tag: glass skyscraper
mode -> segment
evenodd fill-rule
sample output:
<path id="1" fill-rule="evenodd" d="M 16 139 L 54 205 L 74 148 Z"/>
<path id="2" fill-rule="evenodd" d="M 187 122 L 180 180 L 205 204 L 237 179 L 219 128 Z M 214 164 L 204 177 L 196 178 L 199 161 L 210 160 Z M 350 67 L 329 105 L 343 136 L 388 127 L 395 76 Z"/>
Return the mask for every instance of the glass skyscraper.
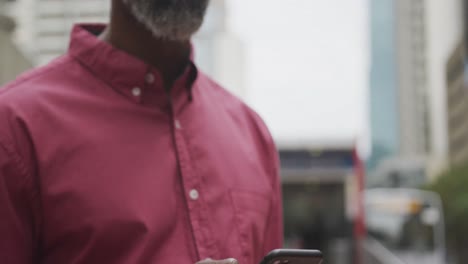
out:
<path id="1" fill-rule="evenodd" d="M 395 5 L 394 0 L 370 0 L 371 35 L 372 53 L 370 87 L 370 114 L 372 137 L 372 154 L 367 165 L 370 170 L 376 167 L 379 162 L 383 159 L 397 154 L 399 146 L 399 127 L 398 96 L 397 69 L 396 61 L 397 53 L 396 47 L 395 10 Z"/>

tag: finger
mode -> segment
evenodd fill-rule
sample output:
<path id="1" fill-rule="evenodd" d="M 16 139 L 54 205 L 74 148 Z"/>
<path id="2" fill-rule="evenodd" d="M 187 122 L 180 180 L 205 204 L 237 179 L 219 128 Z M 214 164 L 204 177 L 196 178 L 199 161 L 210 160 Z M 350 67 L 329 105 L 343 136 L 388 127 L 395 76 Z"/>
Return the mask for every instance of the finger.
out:
<path id="1" fill-rule="evenodd" d="M 237 260 L 232 258 L 228 259 L 222 260 L 217 260 L 207 259 L 196 263 L 199 264 L 239 264 Z"/>

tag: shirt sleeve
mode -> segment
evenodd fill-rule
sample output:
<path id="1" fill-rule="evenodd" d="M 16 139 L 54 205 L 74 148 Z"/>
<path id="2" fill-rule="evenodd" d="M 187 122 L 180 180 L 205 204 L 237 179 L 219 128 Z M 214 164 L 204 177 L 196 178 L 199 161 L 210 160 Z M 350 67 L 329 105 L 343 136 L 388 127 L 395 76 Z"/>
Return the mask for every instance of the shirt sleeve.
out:
<path id="1" fill-rule="evenodd" d="M 12 147 L 4 143 L 0 142 L 0 262 L 12 264 L 30 264 L 34 263 L 33 258 L 34 246 L 34 236 L 33 232 L 34 228 L 32 212 L 31 199 L 32 195 L 30 187 L 32 183 L 26 169 L 19 156 L 13 151 Z"/>
<path id="2" fill-rule="evenodd" d="M 275 249 L 283 248 L 284 233 L 283 232 L 283 206 L 281 182 L 280 173 L 280 167 L 278 153 L 273 143 L 272 142 L 270 152 L 272 168 L 273 187 L 274 193 L 272 200 L 272 206 L 270 210 L 270 214 L 269 221 L 267 229 L 265 236 L 264 245 L 264 255 Z"/>

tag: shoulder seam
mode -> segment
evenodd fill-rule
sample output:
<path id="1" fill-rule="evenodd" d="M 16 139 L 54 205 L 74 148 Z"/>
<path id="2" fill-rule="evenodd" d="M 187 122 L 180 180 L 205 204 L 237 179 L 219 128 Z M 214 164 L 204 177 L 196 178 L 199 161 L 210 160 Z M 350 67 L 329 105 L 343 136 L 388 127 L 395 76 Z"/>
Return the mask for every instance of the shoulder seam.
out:
<path id="1" fill-rule="evenodd" d="M 44 75 L 60 66 L 64 65 L 63 64 L 69 63 L 72 61 L 66 56 L 68 55 L 63 55 L 63 56 L 57 59 L 58 60 L 62 59 L 62 61 L 59 61 L 55 64 L 50 66 L 50 67 L 33 69 L 29 76 L 26 76 L 23 78 L 18 79 L 7 85 L 3 87 L 4 88 L 0 90 L 0 96 L 9 92 L 12 88 L 20 86 L 25 83 L 29 81 L 31 81 Z"/>
<path id="2" fill-rule="evenodd" d="M 24 178 L 22 179 L 22 183 L 25 184 L 29 181 L 30 183 L 32 180 L 32 175 L 30 171 L 26 165 L 25 164 L 24 160 L 19 153 L 15 152 L 14 149 L 13 144 L 7 144 L 7 141 L 3 140 L 0 137 L 0 148 L 4 150 L 6 154 L 10 156 L 14 164 L 14 165 L 18 171 Z"/>
<path id="3" fill-rule="evenodd" d="M 35 235 L 34 242 L 37 246 L 37 240 L 39 236 L 40 231 L 40 227 L 43 222 L 43 216 L 41 210 L 41 203 L 39 195 L 40 195 L 40 188 L 37 184 L 35 177 L 32 173 L 30 168 L 25 164 L 24 159 L 14 148 L 13 144 L 0 138 L 0 150 L 4 150 L 7 155 L 11 158 L 12 165 L 14 170 L 17 170 L 19 178 L 21 178 L 16 181 L 19 183 L 19 192 L 24 194 L 27 198 L 28 202 L 31 206 L 30 208 L 33 215 L 33 220 L 34 224 L 33 231 Z"/>

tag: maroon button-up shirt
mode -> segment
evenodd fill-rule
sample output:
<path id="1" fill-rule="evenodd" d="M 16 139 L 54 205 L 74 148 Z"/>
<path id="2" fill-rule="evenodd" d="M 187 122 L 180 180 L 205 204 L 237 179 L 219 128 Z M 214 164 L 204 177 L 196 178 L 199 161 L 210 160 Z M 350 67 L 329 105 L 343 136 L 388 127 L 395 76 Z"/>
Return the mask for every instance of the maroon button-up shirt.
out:
<path id="1" fill-rule="evenodd" d="M 97 39 L 91 32 L 102 31 L 104 26 L 82 26 L 74 27 L 69 53 L 47 65 L 24 75 L 0 91 L 0 262 L 9 264 L 144 263 L 190 264 L 205 258 L 221 259 L 231 257 L 237 258 L 241 264 L 256 264 L 268 251 L 282 246 L 282 217 L 277 155 L 271 136 L 257 114 L 191 65 L 176 82 L 169 96 L 165 93 L 159 73 L 143 62 Z"/>

